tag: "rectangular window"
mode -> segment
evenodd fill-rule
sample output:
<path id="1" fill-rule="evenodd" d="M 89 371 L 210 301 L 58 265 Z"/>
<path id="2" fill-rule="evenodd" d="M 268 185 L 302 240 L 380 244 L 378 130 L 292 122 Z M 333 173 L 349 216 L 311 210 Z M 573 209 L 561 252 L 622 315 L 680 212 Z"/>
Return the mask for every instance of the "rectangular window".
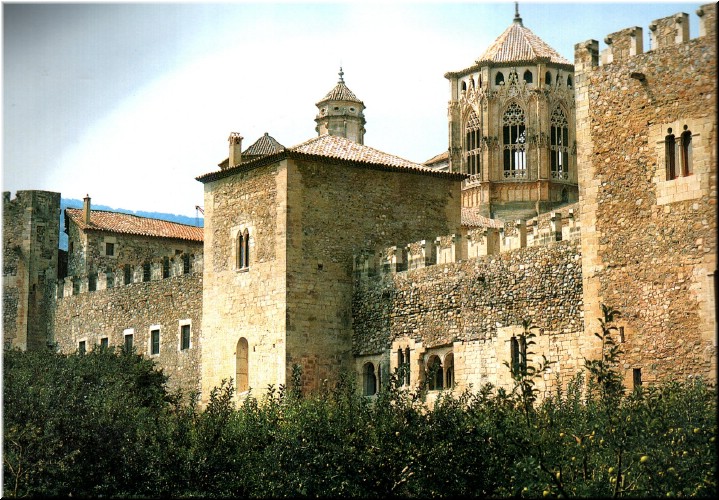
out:
<path id="1" fill-rule="evenodd" d="M 634 368 L 633 371 L 633 387 L 634 389 L 638 389 L 642 386 L 641 369 L 639 368 Z"/>
<path id="2" fill-rule="evenodd" d="M 186 254 L 185 253 L 182 257 L 183 263 L 183 274 L 189 274 L 191 270 L 190 263 L 190 255 Z"/>
<path id="3" fill-rule="evenodd" d="M 86 341 L 82 340 L 84 341 L 80 341 L 78 345 L 78 352 L 81 354 L 85 354 L 86 352 Z"/>
<path id="4" fill-rule="evenodd" d="M 106 337 L 104 337 L 100 339 L 100 346 L 103 348 L 108 348 L 109 346 L 109 339 Z"/>
<path id="5" fill-rule="evenodd" d="M 110 243 L 108 241 L 105 245 L 105 255 L 108 256 L 114 256 L 114 243 Z"/>
<path id="6" fill-rule="evenodd" d="M 106 275 L 106 288 L 113 288 L 114 286 L 114 274 L 111 272 L 107 272 Z"/>
<path id="7" fill-rule="evenodd" d="M 124 347 L 125 351 L 130 352 L 134 351 L 133 350 L 133 346 L 134 330 L 131 329 L 125 330 L 124 339 Z"/>
<path id="8" fill-rule="evenodd" d="M 160 329 L 151 330 L 151 355 L 155 355 L 159 354 L 160 350 Z"/>
<path id="9" fill-rule="evenodd" d="M 181 347 L 180 345 L 181 350 L 185 350 L 190 348 L 190 341 L 191 327 L 188 323 L 184 325 L 181 325 Z"/>
<path id="10" fill-rule="evenodd" d="M 88 291 L 92 292 L 97 290 L 97 274 L 93 273 L 88 276 Z"/>
<path id="11" fill-rule="evenodd" d="M 131 283 L 132 281 L 132 273 L 130 265 L 125 265 L 124 268 L 124 284 L 126 285 Z"/>

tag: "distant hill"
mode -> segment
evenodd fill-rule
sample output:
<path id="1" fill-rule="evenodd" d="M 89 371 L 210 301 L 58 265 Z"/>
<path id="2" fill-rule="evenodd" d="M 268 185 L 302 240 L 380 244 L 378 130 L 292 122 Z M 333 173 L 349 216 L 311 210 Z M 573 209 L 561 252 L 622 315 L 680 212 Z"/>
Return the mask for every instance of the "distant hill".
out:
<path id="1" fill-rule="evenodd" d="M 135 211 L 127 209 L 116 209 L 108 206 L 92 204 L 92 210 L 103 210 L 129 214 L 138 216 L 163 220 L 199 227 L 203 227 L 204 223 L 204 219 L 199 217 L 197 218 L 186 216 L 156 212 L 140 211 Z M 69 199 L 61 198 L 60 209 L 61 207 L 60 222 L 60 239 L 59 248 L 66 251 L 68 247 L 68 238 L 65 232 L 64 219 L 64 212 L 65 208 L 83 208 L 83 201 L 76 199 Z"/>

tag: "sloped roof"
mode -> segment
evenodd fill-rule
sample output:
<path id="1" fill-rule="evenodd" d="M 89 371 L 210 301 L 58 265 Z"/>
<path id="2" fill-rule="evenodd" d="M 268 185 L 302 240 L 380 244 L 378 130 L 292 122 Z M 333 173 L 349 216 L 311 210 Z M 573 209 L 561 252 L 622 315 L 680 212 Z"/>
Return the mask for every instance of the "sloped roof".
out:
<path id="1" fill-rule="evenodd" d="M 424 165 L 428 166 L 447 161 L 449 160 L 449 151 L 445 151 L 435 156 L 424 162 Z"/>
<path id="2" fill-rule="evenodd" d="M 96 210 L 90 210 L 90 224 L 85 224 L 83 209 L 65 208 L 65 216 L 74 222 L 83 231 L 102 231 L 114 233 L 176 239 L 199 242 L 204 242 L 204 232 L 203 228 L 173 222 L 116 212 Z"/>
<path id="3" fill-rule="evenodd" d="M 286 148 L 266 132 L 259 139 L 245 150 L 241 155 L 256 156 L 278 153 Z"/>
<path id="4" fill-rule="evenodd" d="M 477 209 L 463 207 L 461 210 L 461 225 L 465 227 L 479 227 L 504 228 L 504 222 L 498 219 L 493 219 L 480 215 Z"/>
<path id="5" fill-rule="evenodd" d="M 490 62 L 495 63 L 528 62 L 540 59 L 548 59 L 552 63 L 566 65 L 573 64 L 563 57 L 555 50 L 529 29 L 523 26 L 521 18 L 516 17 L 514 21 L 493 43 L 475 63 L 479 64 Z"/>
<path id="6" fill-rule="evenodd" d="M 316 103 L 317 106 L 326 101 L 349 101 L 356 102 L 364 106 L 363 102 L 358 99 L 355 95 L 346 85 L 343 79 L 343 74 L 342 68 L 340 68 L 339 75 L 339 80 L 336 86 L 325 95 L 326 96 Z"/>
<path id="7" fill-rule="evenodd" d="M 244 171 L 269 162 L 279 161 L 285 157 L 321 159 L 332 159 L 381 168 L 387 170 L 404 170 L 429 174 L 435 176 L 455 178 L 459 180 L 466 178 L 467 174 L 443 172 L 425 166 L 381 151 L 358 143 L 343 137 L 324 134 L 274 154 L 263 156 L 234 167 L 201 175 L 196 178 L 199 182 L 207 182 L 226 177 L 240 171 Z"/>

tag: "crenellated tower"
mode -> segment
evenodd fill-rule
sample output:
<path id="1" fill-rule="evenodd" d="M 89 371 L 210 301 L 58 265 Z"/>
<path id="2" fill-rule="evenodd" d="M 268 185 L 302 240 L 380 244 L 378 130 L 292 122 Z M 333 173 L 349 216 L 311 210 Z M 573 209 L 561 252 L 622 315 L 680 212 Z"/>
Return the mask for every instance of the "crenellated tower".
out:
<path id="1" fill-rule="evenodd" d="M 366 121 L 363 113 L 365 106 L 346 85 L 343 78 L 344 74 L 340 66 L 338 83 L 325 97 L 316 104 L 319 110 L 315 120 L 317 124 L 316 129 L 319 135 L 327 134 L 344 137 L 360 144 L 364 144 L 365 125 Z"/>
<path id="2" fill-rule="evenodd" d="M 529 218 L 578 199 L 575 135 L 574 66 L 525 26 L 516 7 L 513 22 L 471 67 L 444 75 L 450 81 L 449 122 L 449 162 L 451 171 L 471 175 L 463 184 L 462 199 L 463 207 L 479 208 L 481 215 L 508 220 Z"/>

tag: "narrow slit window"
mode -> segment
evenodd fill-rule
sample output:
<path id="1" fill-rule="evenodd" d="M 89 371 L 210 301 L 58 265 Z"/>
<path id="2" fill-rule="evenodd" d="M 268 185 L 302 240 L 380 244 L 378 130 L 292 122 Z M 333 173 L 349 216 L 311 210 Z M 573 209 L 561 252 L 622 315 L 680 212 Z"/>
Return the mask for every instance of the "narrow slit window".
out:
<path id="1" fill-rule="evenodd" d="M 677 177 L 676 170 L 676 139 L 671 128 L 668 130 L 669 134 L 665 138 L 665 152 L 666 172 L 666 176 L 667 180 L 672 180 Z"/>
<path id="2" fill-rule="evenodd" d="M 681 136 L 681 164 L 682 176 L 687 176 L 693 174 L 692 163 L 692 136 L 691 131 L 687 130 L 685 125 L 685 130 Z"/>

